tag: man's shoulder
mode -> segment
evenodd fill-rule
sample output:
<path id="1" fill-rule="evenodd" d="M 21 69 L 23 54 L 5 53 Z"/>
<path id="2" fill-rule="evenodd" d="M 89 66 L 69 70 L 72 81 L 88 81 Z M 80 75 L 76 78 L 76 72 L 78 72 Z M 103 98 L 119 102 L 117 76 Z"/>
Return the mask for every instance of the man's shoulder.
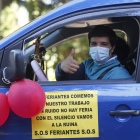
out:
<path id="1" fill-rule="evenodd" d="M 110 71 L 111 77 L 116 77 L 116 79 L 123 78 L 131 78 L 132 77 L 129 73 L 125 68 L 124 66 L 120 64 L 120 66 L 114 68 Z"/>

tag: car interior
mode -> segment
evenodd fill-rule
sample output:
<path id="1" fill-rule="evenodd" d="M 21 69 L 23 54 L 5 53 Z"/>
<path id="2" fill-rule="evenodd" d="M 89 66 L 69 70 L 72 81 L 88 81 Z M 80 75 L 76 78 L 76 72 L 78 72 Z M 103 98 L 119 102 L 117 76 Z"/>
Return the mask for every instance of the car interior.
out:
<path id="1" fill-rule="evenodd" d="M 12 78 L 8 75 L 8 67 L 6 71 L 5 69 L 5 77 L 11 81 L 15 81 L 14 77 L 19 77 L 28 79 L 36 81 L 55 81 L 55 70 L 58 64 L 66 58 L 69 54 L 74 44 L 76 47 L 76 52 L 78 57 L 76 57 L 80 63 L 86 59 L 89 59 L 90 57 L 88 53 L 89 49 L 88 41 L 87 36 L 89 31 L 96 25 L 104 25 L 108 26 L 114 30 L 118 38 L 117 37 L 117 42 L 116 46 L 121 46 L 115 48 L 120 48 L 116 51 L 123 53 L 121 60 L 120 59 L 121 64 L 125 66 L 125 67 L 133 77 L 134 80 L 135 76 L 135 71 L 137 55 L 139 36 L 139 26 L 138 22 L 135 17 L 115 17 L 113 18 L 109 18 L 89 20 L 76 22 L 76 23 L 69 24 L 42 35 L 32 40 L 28 40 L 24 45 L 23 56 L 22 56 L 24 60 L 24 68 L 19 68 L 26 71 L 22 72 L 16 72 Z M 9 55 L 13 54 L 13 59 L 16 59 L 17 53 L 18 55 L 17 51 L 12 51 Z M 53 71 L 53 79 L 49 78 L 50 75 Z M 14 60 L 15 63 L 22 63 L 17 61 L 19 60 Z M 22 75 L 17 76 L 16 73 L 20 74 Z M 44 80 L 40 77 L 46 77 Z M 78 40 L 79 44 L 76 44 Z M 10 67 L 11 70 L 11 66 L 7 66 Z M 50 67 L 49 69 L 48 71 L 48 67 Z M 60 50 L 58 49 L 61 48 Z M 58 52 L 59 54 L 56 53 Z"/>

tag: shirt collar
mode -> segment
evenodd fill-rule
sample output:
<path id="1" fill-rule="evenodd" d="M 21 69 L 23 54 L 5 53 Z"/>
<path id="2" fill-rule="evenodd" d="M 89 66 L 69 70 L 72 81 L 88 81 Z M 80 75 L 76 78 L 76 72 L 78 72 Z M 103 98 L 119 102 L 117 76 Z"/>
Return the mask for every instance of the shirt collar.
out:
<path id="1" fill-rule="evenodd" d="M 106 61 L 105 63 L 112 61 L 117 59 L 117 55 L 115 55 L 115 56 Z"/>

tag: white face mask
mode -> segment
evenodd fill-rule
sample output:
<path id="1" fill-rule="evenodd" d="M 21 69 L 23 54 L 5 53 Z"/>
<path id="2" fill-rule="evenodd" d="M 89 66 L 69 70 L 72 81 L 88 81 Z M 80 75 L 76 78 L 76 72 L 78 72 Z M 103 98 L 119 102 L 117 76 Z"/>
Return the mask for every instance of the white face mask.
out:
<path id="1" fill-rule="evenodd" d="M 110 58 L 109 51 L 111 49 L 107 48 L 98 46 L 94 47 L 90 47 L 90 50 L 89 54 L 92 58 L 96 64 L 103 64 Z"/>

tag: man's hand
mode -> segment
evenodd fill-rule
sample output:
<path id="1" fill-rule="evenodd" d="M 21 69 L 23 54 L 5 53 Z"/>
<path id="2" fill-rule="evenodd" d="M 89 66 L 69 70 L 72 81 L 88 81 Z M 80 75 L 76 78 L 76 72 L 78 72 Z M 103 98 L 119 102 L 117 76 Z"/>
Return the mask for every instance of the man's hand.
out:
<path id="1" fill-rule="evenodd" d="M 78 71 L 76 70 L 79 69 L 79 62 L 73 59 L 74 53 L 75 55 L 75 51 L 73 48 L 72 51 L 70 55 L 61 63 L 61 68 L 65 73 L 74 74 L 74 72 Z"/>

